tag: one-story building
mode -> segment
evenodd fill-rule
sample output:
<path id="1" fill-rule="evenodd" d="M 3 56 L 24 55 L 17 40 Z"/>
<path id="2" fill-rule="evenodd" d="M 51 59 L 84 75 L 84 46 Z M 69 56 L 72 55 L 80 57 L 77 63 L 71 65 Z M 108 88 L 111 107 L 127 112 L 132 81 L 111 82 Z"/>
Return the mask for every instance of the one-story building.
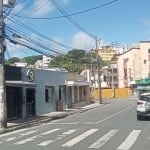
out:
<path id="1" fill-rule="evenodd" d="M 25 118 L 32 115 L 38 115 L 54 111 L 61 110 L 66 106 L 64 105 L 63 107 L 64 102 L 67 98 L 66 93 L 67 95 L 66 88 L 67 90 L 65 83 L 67 75 L 67 71 L 66 70 L 62 70 L 36 69 L 34 68 L 22 67 L 6 66 L 5 69 L 6 91 L 7 113 L 7 117 L 8 119 L 19 118 Z"/>

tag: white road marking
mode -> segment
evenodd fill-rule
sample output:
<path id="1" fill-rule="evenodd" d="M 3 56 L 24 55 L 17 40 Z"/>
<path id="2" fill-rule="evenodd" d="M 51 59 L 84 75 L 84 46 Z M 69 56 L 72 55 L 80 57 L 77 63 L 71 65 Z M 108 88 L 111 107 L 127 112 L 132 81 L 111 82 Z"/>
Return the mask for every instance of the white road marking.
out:
<path id="1" fill-rule="evenodd" d="M 21 132 L 28 130 L 29 129 L 19 129 L 21 130 L 14 131 L 7 133 L 2 134 L 1 133 L 0 138 L 3 137 L 7 136 Z"/>
<path id="2" fill-rule="evenodd" d="M 33 133 L 37 132 L 37 130 L 33 130 L 35 131 L 31 131 L 24 133 L 20 134 L 20 136 L 16 137 L 11 137 L 4 140 L 8 142 L 9 142 L 21 137 L 32 134 Z"/>
<path id="3" fill-rule="evenodd" d="M 99 129 L 91 129 L 87 131 L 73 139 L 66 143 L 61 146 L 63 147 L 70 147 L 78 143 L 82 140 L 94 133 Z"/>
<path id="4" fill-rule="evenodd" d="M 40 135 L 36 135 L 38 136 L 35 136 L 22 140 L 15 143 L 13 144 L 17 145 L 26 144 L 24 143 L 30 142 L 38 138 L 38 137 L 42 137 Z"/>
<path id="5" fill-rule="evenodd" d="M 113 130 L 111 130 L 103 136 L 100 138 L 94 143 L 90 146 L 88 147 L 91 148 L 95 148 L 99 149 L 100 148 L 114 136 L 119 130 L 111 129 Z"/>
<path id="6" fill-rule="evenodd" d="M 135 142 L 141 132 L 141 130 L 133 130 L 129 135 L 124 141 L 117 149 L 120 150 L 129 150 L 130 148 Z"/>
<path id="7" fill-rule="evenodd" d="M 132 105 L 128 107 L 127 107 L 124 109 L 123 109 L 120 111 L 110 115 L 103 119 L 96 122 L 95 124 L 99 124 L 112 118 L 126 111 L 127 111 L 135 106 L 136 105 Z"/>
<path id="8" fill-rule="evenodd" d="M 20 137 L 23 136 L 29 135 L 38 131 L 36 130 L 32 131 L 31 131 L 24 133 L 20 134 Z"/>
<path id="9" fill-rule="evenodd" d="M 61 133 L 63 134 L 57 135 L 59 136 L 55 139 L 57 140 L 51 140 L 45 141 L 37 145 L 40 146 L 46 146 L 50 144 L 51 143 L 56 142 L 54 141 L 59 140 L 67 136 L 68 135 L 69 135 L 75 132 L 77 130 L 73 129 L 75 130 L 69 130 L 65 132 Z"/>
<path id="10" fill-rule="evenodd" d="M 62 134 L 67 135 L 71 134 L 77 131 L 75 130 L 77 129 L 72 129 L 74 130 L 68 130 L 67 132 L 63 132 Z"/>
<path id="11" fill-rule="evenodd" d="M 28 142 L 32 141 L 38 138 L 40 138 L 44 135 L 47 135 L 57 131 L 61 129 L 59 128 L 55 128 L 57 129 L 53 129 L 40 134 L 32 137 L 30 137 L 26 139 L 19 141 L 13 144 L 17 145 L 24 144 Z"/>
<path id="12" fill-rule="evenodd" d="M 52 122 L 50 123 L 46 123 L 49 124 L 60 124 L 64 125 L 62 124 L 67 125 L 71 125 L 78 124 L 80 123 L 76 122 L 68 123 L 70 122 L 66 123 L 62 123 Z"/>
<path id="13" fill-rule="evenodd" d="M 4 140 L 7 141 L 7 142 L 15 140 L 17 137 L 12 137 Z"/>
<path id="14" fill-rule="evenodd" d="M 47 135 L 57 131 L 61 129 L 59 128 L 55 128 L 57 129 L 50 130 L 43 133 L 40 135 Z"/>
<path id="15" fill-rule="evenodd" d="M 54 140 L 49 140 L 47 141 L 41 142 L 41 143 L 37 145 L 39 146 L 45 146 L 49 145 L 49 144 L 54 142 Z"/>
<path id="16" fill-rule="evenodd" d="M 63 138 L 64 137 L 59 136 L 55 139 L 59 140 Z"/>

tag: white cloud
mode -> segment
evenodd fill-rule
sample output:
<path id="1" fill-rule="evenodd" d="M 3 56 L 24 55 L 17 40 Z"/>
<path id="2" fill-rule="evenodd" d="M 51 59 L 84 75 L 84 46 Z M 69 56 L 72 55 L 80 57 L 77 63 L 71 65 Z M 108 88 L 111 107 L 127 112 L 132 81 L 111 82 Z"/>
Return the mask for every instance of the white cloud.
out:
<path id="1" fill-rule="evenodd" d="M 26 48 L 18 44 L 16 45 L 12 43 L 7 40 L 6 39 L 7 50 L 7 54 L 11 57 L 21 57 L 21 53 L 20 52 Z"/>
<path id="2" fill-rule="evenodd" d="M 28 48 L 19 44 L 14 44 L 12 43 L 8 40 L 6 40 L 6 44 L 7 50 L 6 48 L 7 53 L 6 51 L 6 55 L 9 59 L 9 57 L 20 57 L 20 58 L 31 55 L 38 54 L 38 53 L 33 51 L 32 49 L 28 49 Z M 22 38 L 21 42 L 22 41 L 21 43 L 25 42 L 24 41 Z"/>
<path id="3" fill-rule="evenodd" d="M 144 19 L 143 18 L 142 23 L 145 25 L 143 26 L 150 27 L 150 19 Z"/>
<path id="4" fill-rule="evenodd" d="M 62 0 L 63 5 L 64 4 L 67 4 L 71 1 L 69 0 Z"/>
<path id="5" fill-rule="evenodd" d="M 23 3 L 20 3 L 16 5 L 14 10 L 15 14 L 17 12 L 19 12 L 24 9 L 24 7 Z"/>
<path id="6" fill-rule="evenodd" d="M 73 48 L 84 49 L 85 50 L 89 50 L 93 48 L 95 48 L 95 40 L 94 39 L 90 37 L 86 34 L 82 32 L 79 32 L 75 34 L 72 39 L 71 44 Z"/>
<path id="7" fill-rule="evenodd" d="M 53 7 L 53 4 L 48 0 L 47 1 L 45 0 L 46 1 L 40 0 L 34 0 L 33 7 L 32 8 L 34 9 L 31 10 L 32 16 L 37 17 L 38 15 L 38 17 L 47 15 L 51 12 L 56 9 L 54 5 Z M 69 0 L 62 0 L 60 1 L 62 5 L 65 4 L 65 5 L 69 3 L 71 1 Z M 32 10 L 36 10 L 33 12 L 32 14 Z"/>
<path id="8" fill-rule="evenodd" d="M 32 8 L 34 8 L 33 11 L 34 9 L 33 13 L 31 10 L 31 15 L 34 16 L 42 16 L 46 15 L 51 12 L 54 8 L 54 6 L 48 1 L 39 0 L 35 0 Z"/>
<path id="9" fill-rule="evenodd" d="M 53 40 L 59 42 L 59 43 L 63 43 L 63 39 L 60 37 L 54 37 Z"/>

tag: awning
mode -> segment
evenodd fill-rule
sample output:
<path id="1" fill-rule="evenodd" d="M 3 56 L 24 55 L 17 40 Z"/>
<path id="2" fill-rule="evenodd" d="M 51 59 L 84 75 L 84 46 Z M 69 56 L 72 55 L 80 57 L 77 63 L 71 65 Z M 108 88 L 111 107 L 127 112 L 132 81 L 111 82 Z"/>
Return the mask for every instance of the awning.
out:
<path id="1" fill-rule="evenodd" d="M 66 84 L 68 86 L 90 86 L 90 82 L 80 81 L 67 81 Z"/>
<path id="2" fill-rule="evenodd" d="M 18 80 L 16 81 L 8 81 L 4 82 L 6 83 L 6 86 L 26 86 L 35 87 L 36 85 L 36 83 L 25 81 Z"/>
<path id="3" fill-rule="evenodd" d="M 138 86 L 136 89 L 136 90 L 141 91 L 150 91 L 150 86 Z"/>

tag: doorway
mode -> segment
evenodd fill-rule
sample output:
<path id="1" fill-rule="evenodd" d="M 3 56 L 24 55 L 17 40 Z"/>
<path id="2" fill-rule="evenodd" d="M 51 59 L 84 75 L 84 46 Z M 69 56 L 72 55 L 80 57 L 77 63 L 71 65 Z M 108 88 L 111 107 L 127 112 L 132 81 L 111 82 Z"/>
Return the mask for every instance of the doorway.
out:
<path id="1" fill-rule="evenodd" d="M 33 88 L 27 88 L 26 91 L 26 113 L 27 117 L 32 116 L 34 116 L 36 114 L 35 105 L 35 89 Z"/>
<path id="2" fill-rule="evenodd" d="M 15 119 L 21 117 L 22 111 L 22 88 L 20 87 L 12 87 L 6 86 L 6 92 L 7 108 L 7 118 L 8 120 Z"/>

